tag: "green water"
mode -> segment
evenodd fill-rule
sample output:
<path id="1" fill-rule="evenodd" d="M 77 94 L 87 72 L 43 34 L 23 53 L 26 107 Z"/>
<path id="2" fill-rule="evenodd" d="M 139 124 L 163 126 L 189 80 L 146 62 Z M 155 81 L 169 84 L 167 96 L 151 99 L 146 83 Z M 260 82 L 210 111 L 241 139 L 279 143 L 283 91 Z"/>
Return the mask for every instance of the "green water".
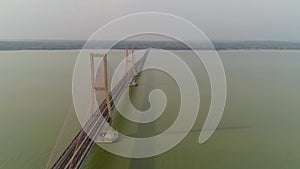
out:
<path id="1" fill-rule="evenodd" d="M 225 111 L 221 123 L 212 137 L 204 144 L 199 144 L 197 140 L 208 110 L 210 96 L 209 81 L 204 68 L 196 63 L 191 53 L 187 51 L 176 51 L 191 67 L 197 79 L 201 95 L 201 106 L 197 121 L 192 130 L 182 142 L 171 150 L 158 156 L 144 159 L 129 159 L 110 154 L 95 145 L 83 168 L 126 169 L 146 169 L 150 168 L 169 169 L 196 169 L 203 168 L 207 169 L 258 168 L 267 169 L 300 168 L 300 137 L 299 133 L 300 125 L 300 51 L 221 51 L 220 55 L 224 65 L 228 84 L 228 95 Z M 71 85 L 73 67 L 79 51 L 0 51 L 0 75 L 1 79 L 0 94 L 0 169 L 27 169 L 44 168 L 61 127 L 65 117 L 69 111 L 73 112 L 72 104 Z M 129 122 L 116 114 L 118 129 L 125 134 L 140 137 L 147 137 L 155 135 L 163 131 L 172 124 L 177 115 L 179 99 L 179 92 L 174 80 L 164 73 L 149 70 L 142 73 L 138 80 L 139 86 L 130 91 L 133 104 L 139 109 L 144 110 L 148 108 L 149 104 L 147 100 L 149 91 L 155 88 L 159 88 L 165 91 L 168 99 L 168 104 L 164 113 L 156 122 L 142 125 Z M 73 122 L 64 136 L 67 141 L 72 137 L 78 128 L 74 113 Z"/>
<path id="2" fill-rule="evenodd" d="M 78 52 L 74 51 L 0 51 L 0 72 L 1 82 L 0 91 L 1 95 L 0 100 L 0 169 L 33 169 L 44 168 L 61 127 L 67 113 L 72 110 L 71 81 L 74 63 Z M 68 133 L 75 133 L 71 129 Z M 71 137 L 66 135 L 65 138 Z"/>
<path id="3" fill-rule="evenodd" d="M 186 138 L 173 149 L 163 154 L 154 157 L 141 159 L 131 159 L 117 156 L 109 153 L 95 145 L 83 168 L 136 169 L 150 169 L 154 168 L 165 169 L 182 169 L 186 168 L 193 169 L 205 168 L 214 169 L 225 169 L 240 168 L 247 169 L 260 168 L 264 169 L 269 168 L 300 168 L 300 137 L 299 133 L 300 123 L 300 107 L 299 103 L 300 93 L 300 51 L 221 51 L 220 54 L 226 71 L 228 87 L 228 93 L 227 102 L 223 118 L 218 128 L 212 137 L 204 144 L 198 144 L 199 134 L 208 111 L 210 92 L 209 82 L 203 66 L 197 64 L 191 53 L 183 51 L 176 52 L 180 56 L 190 65 L 199 85 L 201 96 L 201 106 L 196 124 Z M 148 137 L 160 133 L 170 126 L 176 117 L 180 102 L 178 89 L 174 80 L 164 73 L 150 70 L 142 73 L 138 80 L 139 86 L 130 91 L 132 100 L 136 107 L 142 110 L 149 108 L 148 97 L 149 91 L 156 88 L 164 90 L 168 98 L 168 104 L 163 116 L 154 122 L 146 124 L 134 124 L 117 115 L 118 130 L 127 135 L 139 137 Z"/>

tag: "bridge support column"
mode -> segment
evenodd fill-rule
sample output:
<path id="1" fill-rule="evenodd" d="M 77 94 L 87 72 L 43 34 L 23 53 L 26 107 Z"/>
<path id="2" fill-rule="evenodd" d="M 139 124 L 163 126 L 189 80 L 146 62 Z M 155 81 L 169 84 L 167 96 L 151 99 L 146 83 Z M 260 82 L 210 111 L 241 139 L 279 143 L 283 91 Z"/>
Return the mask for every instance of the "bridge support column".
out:
<path id="1" fill-rule="evenodd" d="M 96 92 L 104 92 L 105 96 L 106 106 L 104 107 L 107 107 L 107 111 L 100 110 L 103 115 L 103 117 L 107 117 L 108 114 L 108 121 L 110 126 L 108 130 L 104 132 L 101 132 L 99 137 L 95 139 L 98 142 L 111 143 L 117 141 L 118 139 L 118 134 L 113 128 L 113 122 L 112 109 L 111 102 L 113 101 L 111 96 L 109 94 L 108 89 L 107 70 L 107 54 L 91 54 L 90 57 L 91 68 L 91 72 L 92 92 L 93 97 L 95 96 Z M 95 63 L 94 59 L 98 57 L 103 58 L 103 62 L 102 60 L 104 70 L 102 78 L 104 83 L 103 86 L 97 87 L 95 85 L 95 71 L 94 69 Z M 94 106 L 94 99 L 92 99 L 92 110 Z"/>
<path id="2" fill-rule="evenodd" d="M 136 80 L 136 76 L 139 74 L 136 72 L 135 66 L 135 63 L 134 50 L 132 45 L 126 45 L 125 48 L 125 57 L 126 61 L 125 72 L 129 72 L 131 73 L 133 77 L 131 83 L 130 81 L 129 87 L 134 87 L 138 86 L 138 85 L 135 80 Z M 128 47 L 129 48 L 131 48 L 131 55 L 129 55 Z"/>

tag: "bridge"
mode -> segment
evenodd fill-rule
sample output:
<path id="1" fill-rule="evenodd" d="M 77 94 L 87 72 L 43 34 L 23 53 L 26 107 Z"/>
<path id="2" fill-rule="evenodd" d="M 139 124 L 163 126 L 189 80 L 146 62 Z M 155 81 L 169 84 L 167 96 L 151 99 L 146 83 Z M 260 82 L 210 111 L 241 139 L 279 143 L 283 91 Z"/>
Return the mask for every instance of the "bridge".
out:
<path id="1" fill-rule="evenodd" d="M 127 70 L 125 74 L 122 78 L 112 90 L 107 95 L 106 99 L 103 100 L 96 111 L 94 112 L 86 123 L 63 152 L 55 162 L 52 167 L 48 166 L 51 164 L 47 163 L 46 169 L 50 168 L 53 169 L 75 169 L 80 168 L 84 161 L 88 155 L 94 143 L 94 141 L 104 127 L 105 122 L 111 123 L 112 119 L 111 111 L 115 106 L 114 102 L 118 101 L 122 94 L 136 76 L 136 72 L 140 72 L 144 64 L 148 54 L 149 50 L 148 48 L 147 50 L 140 60 L 134 64 L 134 60 L 128 60 L 128 61 L 133 63 L 131 67 Z M 126 59 L 128 59 L 128 50 L 126 46 Z M 133 49 L 132 52 L 132 59 L 134 58 L 133 55 Z M 104 89 L 105 91 L 107 89 L 107 85 Z M 104 57 L 106 61 L 106 54 Z M 105 74 L 106 77 L 106 71 Z"/>

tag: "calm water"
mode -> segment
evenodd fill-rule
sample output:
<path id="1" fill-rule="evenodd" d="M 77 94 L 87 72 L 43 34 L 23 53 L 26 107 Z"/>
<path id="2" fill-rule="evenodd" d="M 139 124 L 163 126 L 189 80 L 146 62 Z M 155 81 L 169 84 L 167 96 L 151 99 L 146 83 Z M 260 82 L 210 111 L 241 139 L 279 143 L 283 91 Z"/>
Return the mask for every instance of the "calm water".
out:
<path id="1" fill-rule="evenodd" d="M 299 133 L 300 125 L 300 51 L 221 51 L 220 53 L 227 77 L 228 89 L 227 103 L 221 123 L 212 138 L 204 144 L 198 144 L 197 140 L 208 110 L 210 97 L 209 80 L 203 67 L 194 62 L 192 54 L 186 51 L 176 51 L 191 67 L 197 78 L 201 95 L 201 107 L 197 121 L 189 135 L 178 146 L 163 154 L 155 157 L 143 159 L 131 159 L 115 156 L 95 146 L 85 164 L 83 168 L 102 168 L 139 169 L 143 168 L 176 169 L 188 168 L 192 169 L 207 168 L 225 169 L 240 168 L 279 168 L 300 168 L 300 137 Z M 78 51 L 13 51 L 7 52 L 1 51 L 0 56 L 0 75 L 1 79 L 0 94 L 0 169 L 25 169 L 44 168 L 67 112 L 72 111 L 71 80 L 73 68 Z M 117 115 L 118 129 L 125 134 L 141 137 L 151 136 L 161 132 L 171 125 L 177 115 L 179 91 L 173 79 L 163 73 L 156 71 L 144 71 L 138 80 L 140 86 L 130 91 L 133 103 L 138 108 L 142 110 L 149 107 L 147 100 L 149 91 L 155 88 L 163 89 L 168 97 L 168 104 L 164 113 L 156 122 L 145 125 L 140 125 L 129 122 Z M 70 123 L 64 139 L 69 140 L 78 128 L 75 117 L 72 115 L 74 123 Z"/>
<path id="2" fill-rule="evenodd" d="M 0 169 L 32 169 L 43 168 L 47 161 L 61 126 L 68 111 L 72 111 L 71 80 L 73 68 L 77 54 L 77 51 L 12 51 L 8 52 L 0 51 L 0 74 L 1 80 L 0 93 L 1 93 L 0 102 Z"/>

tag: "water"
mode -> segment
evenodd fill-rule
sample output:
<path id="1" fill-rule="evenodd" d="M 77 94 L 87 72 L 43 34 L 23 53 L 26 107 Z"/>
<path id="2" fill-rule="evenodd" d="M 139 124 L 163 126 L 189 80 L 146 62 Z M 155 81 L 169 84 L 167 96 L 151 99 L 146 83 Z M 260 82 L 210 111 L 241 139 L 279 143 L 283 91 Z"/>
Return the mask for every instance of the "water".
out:
<path id="1" fill-rule="evenodd" d="M 1 93 L 0 102 L 0 169 L 27 169 L 44 168 L 64 119 L 67 113 L 72 110 L 71 81 L 74 63 L 78 52 L 74 51 L 0 51 L 0 74 L 1 80 L 0 93 Z M 70 129 L 70 133 L 75 132 Z M 65 135 L 66 139 L 70 136 Z"/>
<path id="2" fill-rule="evenodd" d="M 221 51 L 220 55 L 224 65 L 228 84 L 228 94 L 226 106 L 223 118 L 217 130 L 210 140 L 204 144 L 199 144 L 197 140 L 208 110 L 210 96 L 209 81 L 203 67 L 195 63 L 189 51 L 177 51 L 190 65 L 197 78 L 201 95 L 201 107 L 197 121 L 192 130 L 180 144 L 171 150 L 159 156 L 143 159 L 129 159 L 113 155 L 95 146 L 92 151 L 83 168 L 123 168 L 138 169 L 142 168 L 177 169 L 188 168 L 192 169 L 207 168 L 229 169 L 234 168 L 299 168 L 300 164 L 300 141 L 299 130 L 300 108 L 299 104 L 300 94 L 300 51 L 267 51 L 252 50 L 248 51 Z M 0 94 L 0 169 L 24 169 L 43 168 L 46 164 L 67 112 L 72 111 L 71 81 L 73 68 L 78 51 L 1 51 L 0 56 L 0 75 L 1 79 Z M 154 88 L 161 88 L 166 92 L 169 104 L 163 116 L 154 123 L 143 125 L 131 123 L 117 116 L 116 120 L 120 122 L 117 128 L 122 132 L 129 135 L 140 137 L 151 136 L 161 132 L 172 124 L 177 115 L 178 89 L 173 79 L 160 72 L 154 71 L 145 71 L 137 81 L 142 85 L 130 91 L 133 103 L 136 107 L 142 110 L 149 107 L 147 100 L 148 92 Z M 73 130 L 67 132 L 66 140 L 72 137 L 79 126 L 73 116 L 74 126 L 68 127 Z"/>
<path id="3" fill-rule="evenodd" d="M 209 104 L 210 92 L 208 78 L 203 67 L 197 64 L 195 60 L 188 51 L 177 51 L 176 53 L 184 58 L 191 67 L 197 78 L 202 99 L 200 112 L 196 123 L 191 131 L 185 139 L 173 149 L 163 154 L 154 157 L 142 159 L 131 159 L 118 156 L 108 153 L 95 145 L 86 163 L 84 168 L 95 168 L 99 167 L 106 168 L 150 169 L 154 168 L 165 169 L 178 169 L 187 168 L 191 169 L 208 168 L 230 169 L 235 168 L 298 168 L 300 164 L 300 158 L 298 154 L 300 150 L 298 130 L 300 126 L 299 119 L 300 115 L 299 111 L 300 83 L 299 77 L 300 73 L 300 51 L 221 51 L 220 53 L 226 72 L 228 84 L 228 94 L 226 108 L 220 125 L 211 139 L 203 145 L 198 143 L 199 134 L 206 116 Z M 131 90 L 132 100 L 136 107 L 142 110 L 149 108 L 148 100 L 148 94 L 152 89 L 159 88 L 165 91 L 169 103 L 163 115 L 157 121 L 145 125 L 137 124 L 127 121 L 122 117 L 117 117 L 118 128 L 123 134 L 139 137 L 147 137 L 155 135 L 163 131 L 170 126 L 176 117 L 180 100 L 178 90 L 173 79 L 160 72 L 154 71 L 143 72 L 138 81 L 141 86 Z M 156 145 L 148 145 L 154 148 Z"/>

